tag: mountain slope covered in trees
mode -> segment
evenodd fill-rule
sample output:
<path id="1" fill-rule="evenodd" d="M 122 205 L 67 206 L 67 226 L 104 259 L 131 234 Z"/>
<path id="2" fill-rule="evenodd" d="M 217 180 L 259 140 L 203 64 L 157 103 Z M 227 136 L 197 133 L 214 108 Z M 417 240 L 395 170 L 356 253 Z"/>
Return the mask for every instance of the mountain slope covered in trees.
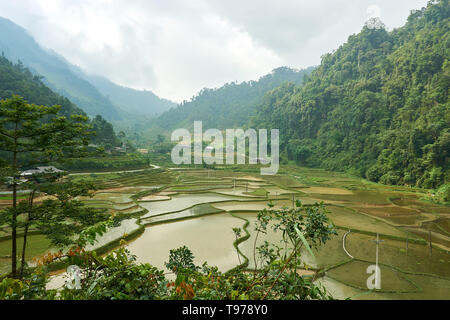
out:
<path id="1" fill-rule="evenodd" d="M 175 106 L 175 103 L 158 97 L 150 91 L 141 91 L 120 86 L 102 77 L 87 75 L 79 68 L 73 65 L 57 54 L 44 49 L 22 28 L 9 20 L 0 17 L 0 51 L 10 60 L 14 62 L 19 60 L 34 73 L 44 76 L 43 81 L 54 91 L 68 98 L 86 112 L 89 116 L 102 115 L 105 119 L 118 121 L 122 120 L 139 119 L 143 116 L 151 118 Z"/>
<path id="2" fill-rule="evenodd" d="M 99 114 L 109 120 L 121 118 L 117 109 L 109 100 L 100 94 L 100 93 L 94 86 L 71 71 L 68 63 L 62 58 L 54 53 L 45 50 L 22 28 L 9 20 L 0 17 L 0 51 L 4 53 L 5 57 L 14 62 L 20 60 L 32 72 L 45 77 L 42 81 L 54 91 L 68 98 L 85 111 L 88 115 L 93 116 Z"/>
<path id="3" fill-rule="evenodd" d="M 450 122 L 450 105 L 448 99 L 450 80 L 450 69 L 449 0 L 431 1 L 427 7 L 411 13 L 405 26 L 390 32 L 386 31 L 381 21 L 375 19 L 369 20 L 360 33 L 349 37 L 348 41 L 333 53 L 324 56 L 320 65 L 301 87 L 290 84 L 276 88 L 267 94 L 252 123 L 255 127 L 280 128 L 282 149 L 286 156 L 304 165 L 318 166 L 334 170 L 344 170 L 387 184 L 405 184 L 434 189 L 449 180 Z"/>
<path id="4" fill-rule="evenodd" d="M 60 114 L 68 117 L 73 114 L 78 114 L 85 115 L 85 112 L 79 108 L 68 99 L 54 92 L 42 82 L 42 77 L 34 74 L 20 63 L 14 64 L 3 56 L 0 56 L 0 100 L 10 98 L 14 94 L 20 95 L 29 103 L 48 106 L 57 105 L 61 106 Z M 97 116 L 91 122 L 97 134 L 90 139 L 93 143 L 112 146 L 117 145 L 119 141 L 110 123 L 104 120 L 101 116 Z"/>
<path id="5" fill-rule="evenodd" d="M 296 70 L 285 67 L 280 67 L 256 81 L 250 81 L 239 83 L 228 83 L 219 88 L 213 89 L 206 88 L 200 91 L 197 96 L 164 113 L 154 120 L 152 129 L 157 128 L 160 130 L 172 130 L 178 128 L 192 128 L 194 120 L 203 120 L 203 129 L 212 128 L 216 128 L 220 129 L 241 127 L 247 123 L 249 118 L 255 114 L 256 108 L 261 102 L 266 92 L 280 85 L 284 82 L 288 82 L 298 84 L 302 83 L 304 77 L 312 71 L 313 67 L 302 70 Z"/>
<path id="6" fill-rule="evenodd" d="M 171 108 L 176 106 L 176 103 L 165 99 L 160 98 L 150 91 L 144 90 L 137 90 L 122 86 L 116 84 L 103 77 L 97 76 L 86 76 L 86 79 L 96 87 L 103 95 L 109 99 L 120 109 L 124 119 L 142 119 L 142 117 L 153 118 Z"/>
<path id="7" fill-rule="evenodd" d="M 17 94 L 25 98 L 28 102 L 43 105 L 49 106 L 57 104 L 61 106 L 61 114 L 68 116 L 72 114 L 86 114 L 82 110 L 75 105 L 66 98 L 56 94 L 42 82 L 42 78 L 32 73 L 21 63 L 14 64 L 3 56 L 0 56 L 0 100 L 10 98 L 13 94 Z"/>

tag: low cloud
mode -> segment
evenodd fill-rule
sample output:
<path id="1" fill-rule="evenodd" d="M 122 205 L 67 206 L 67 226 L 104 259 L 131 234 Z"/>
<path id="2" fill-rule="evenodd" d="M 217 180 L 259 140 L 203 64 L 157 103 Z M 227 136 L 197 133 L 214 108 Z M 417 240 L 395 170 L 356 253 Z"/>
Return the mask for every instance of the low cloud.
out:
<path id="1" fill-rule="evenodd" d="M 405 22 L 410 10 L 426 6 L 426 0 L 337 0 L 295 1 L 281 0 L 277 1 L 259 0 L 248 1 L 228 0 L 121 1 L 109 0 L 90 1 L 86 0 L 24 0 L 20 1 L 4 1 L 0 3 L 0 16 L 8 18 L 27 29 L 42 46 L 52 49 L 83 69 L 90 73 L 102 75 L 119 84 L 139 89 L 151 90 L 159 96 L 177 101 L 187 100 L 204 87 L 218 87 L 227 82 L 256 79 L 279 66 L 304 67 L 319 64 L 321 55 L 335 49 L 347 39 L 350 34 L 358 32 L 366 20 L 373 15 L 380 16 L 389 28 L 399 27 Z"/>

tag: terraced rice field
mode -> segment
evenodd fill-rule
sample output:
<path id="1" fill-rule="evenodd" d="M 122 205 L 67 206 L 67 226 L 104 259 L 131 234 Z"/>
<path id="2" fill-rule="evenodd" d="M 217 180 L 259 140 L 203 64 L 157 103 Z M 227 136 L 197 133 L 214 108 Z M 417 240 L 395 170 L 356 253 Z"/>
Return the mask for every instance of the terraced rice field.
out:
<path id="1" fill-rule="evenodd" d="M 391 187 L 378 185 L 359 179 L 323 170 L 287 167 L 282 175 L 262 176 L 249 173 L 223 170 L 185 170 L 167 169 L 99 175 L 74 176 L 73 179 L 93 179 L 102 184 L 102 189 L 94 197 L 80 199 L 88 205 L 106 210 L 110 213 L 122 215 L 132 233 L 134 226 L 145 226 L 145 231 L 127 245 L 129 250 L 137 256 L 138 262 L 148 262 L 163 269 L 170 250 L 185 245 L 192 250 L 199 265 L 206 261 L 222 270 L 227 270 L 241 263 L 243 258 L 238 255 L 233 245 L 236 238 L 231 228 L 238 227 L 242 229 L 245 221 L 249 221 L 249 239 L 239 244 L 240 251 L 249 259 L 249 268 L 255 268 L 254 248 L 256 236 L 253 225 L 260 210 L 266 208 L 269 201 L 277 208 L 292 207 L 296 199 L 307 205 L 324 201 L 330 219 L 338 229 L 338 234 L 323 246 L 314 250 L 314 257 L 305 251 L 302 255 L 305 265 L 325 273 L 317 281 L 322 284 L 337 298 L 352 297 L 356 299 L 397 299 L 450 298 L 450 217 L 450 207 L 424 201 L 425 191 L 401 187 Z M 366 267 L 375 263 L 375 245 L 371 240 L 375 239 L 377 232 L 383 241 L 380 245 L 379 261 L 382 275 L 382 289 L 378 292 L 368 292 Z M 119 238 L 126 228 L 120 228 L 99 240 L 98 247 Z M 277 244 L 281 236 L 273 232 L 258 235 L 257 245 L 266 240 Z M 433 244 L 431 256 L 428 241 L 430 236 Z M 343 244 L 351 257 L 344 251 Z"/>

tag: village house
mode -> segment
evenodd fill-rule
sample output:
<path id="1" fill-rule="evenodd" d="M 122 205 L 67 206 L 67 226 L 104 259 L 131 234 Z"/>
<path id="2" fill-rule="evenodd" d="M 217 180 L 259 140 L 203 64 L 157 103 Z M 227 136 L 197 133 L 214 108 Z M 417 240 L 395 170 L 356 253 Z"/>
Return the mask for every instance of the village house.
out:
<path id="1" fill-rule="evenodd" d="M 64 171 L 57 168 L 53 166 L 40 166 L 33 169 L 25 170 L 20 173 L 20 177 L 23 179 L 27 180 L 31 179 L 34 175 L 41 175 L 57 173 L 63 173 Z"/>

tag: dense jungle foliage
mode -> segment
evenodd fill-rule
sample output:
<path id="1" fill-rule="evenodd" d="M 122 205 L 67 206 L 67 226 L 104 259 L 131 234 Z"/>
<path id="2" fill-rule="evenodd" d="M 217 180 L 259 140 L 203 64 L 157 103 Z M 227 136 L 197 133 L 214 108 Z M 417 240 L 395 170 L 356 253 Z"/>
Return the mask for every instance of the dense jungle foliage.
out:
<path id="1" fill-rule="evenodd" d="M 321 64 L 303 85 L 286 84 L 269 92 L 253 120 L 252 125 L 265 128 L 279 128 L 281 133 L 281 146 L 285 156 L 302 165 L 317 166 L 333 170 L 344 170 L 383 184 L 402 184 L 430 188 L 436 188 L 448 181 L 449 171 L 448 161 L 450 146 L 450 105 L 448 99 L 450 80 L 450 69 L 449 0 L 431 1 L 426 8 L 411 13 L 405 26 L 388 33 L 380 19 L 369 20 L 360 33 L 349 37 L 348 41 L 334 52 L 323 56 Z"/>
<path id="2" fill-rule="evenodd" d="M 3 56 L 0 56 L 0 100 L 10 98 L 14 94 L 22 96 L 27 102 L 36 104 L 49 106 L 56 105 L 60 105 L 61 109 L 59 114 L 68 117 L 73 114 L 86 115 L 84 111 L 79 108 L 68 99 L 54 92 L 43 83 L 41 76 L 34 74 L 19 61 L 17 64 L 14 64 Z M 108 147 L 117 146 L 120 142 L 114 131 L 112 125 L 97 114 L 90 122 L 96 134 L 91 137 L 91 142 L 99 145 Z"/>

